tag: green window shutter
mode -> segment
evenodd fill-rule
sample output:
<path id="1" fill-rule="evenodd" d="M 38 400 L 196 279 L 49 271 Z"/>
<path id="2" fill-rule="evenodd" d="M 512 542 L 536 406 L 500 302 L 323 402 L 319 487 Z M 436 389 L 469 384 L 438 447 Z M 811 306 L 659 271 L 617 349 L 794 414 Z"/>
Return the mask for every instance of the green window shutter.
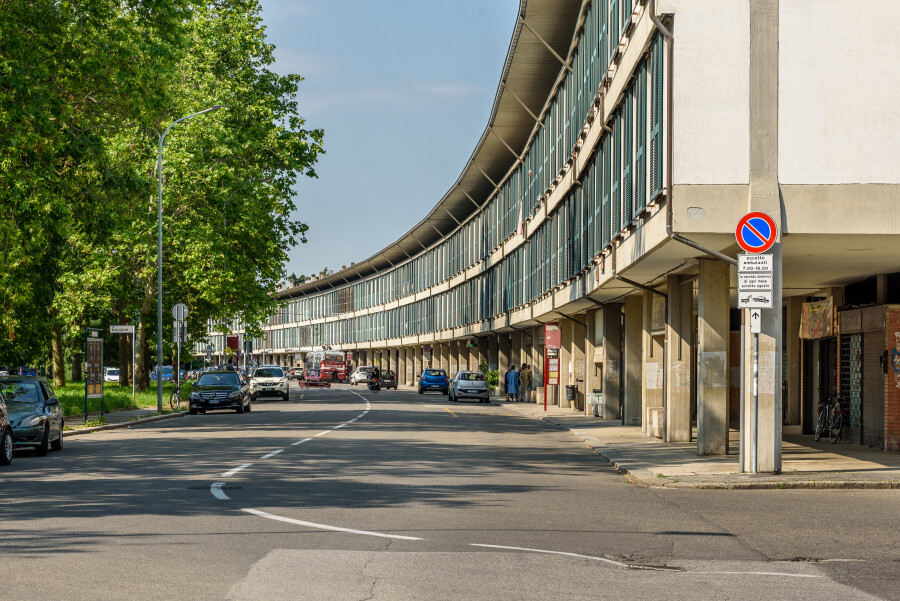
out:
<path id="1" fill-rule="evenodd" d="M 639 69 L 636 83 L 635 122 L 634 201 L 634 208 L 633 217 L 635 217 L 643 210 L 646 205 L 645 153 L 646 123 L 646 61 L 643 61 Z"/>
<path id="2" fill-rule="evenodd" d="M 607 133 L 602 145 L 603 160 L 602 207 L 602 215 L 600 228 L 602 232 L 601 243 L 601 248 L 605 248 L 610 243 L 610 218 L 611 180 L 610 176 L 611 170 L 611 163 L 612 147 L 610 135 Z"/>
<path id="3" fill-rule="evenodd" d="M 650 65 L 651 72 L 650 127 L 649 156 L 650 194 L 652 200 L 662 189 L 662 153 L 662 123 L 663 101 L 663 60 L 662 55 L 663 47 L 661 35 L 657 34 L 651 48 Z"/>
<path id="4" fill-rule="evenodd" d="M 614 238 L 619 232 L 621 225 L 621 168 L 622 146 L 621 142 L 622 134 L 622 114 L 621 109 L 616 112 L 613 125 L 612 144 L 611 197 L 610 196 L 611 215 L 611 219 L 609 223 L 609 232 L 610 239 Z"/>
<path id="5" fill-rule="evenodd" d="M 623 147 L 622 192 L 622 210 L 621 229 L 627 228 L 633 216 L 633 197 L 632 166 L 634 158 L 632 137 L 633 133 L 634 103 L 633 86 L 626 94 L 622 111 L 623 131 L 622 143 Z"/>
<path id="6" fill-rule="evenodd" d="M 609 61 L 607 66 L 611 63 L 616 53 L 620 35 L 618 7 L 619 9 L 619 0 L 610 0 L 608 16 L 609 30 Z"/>

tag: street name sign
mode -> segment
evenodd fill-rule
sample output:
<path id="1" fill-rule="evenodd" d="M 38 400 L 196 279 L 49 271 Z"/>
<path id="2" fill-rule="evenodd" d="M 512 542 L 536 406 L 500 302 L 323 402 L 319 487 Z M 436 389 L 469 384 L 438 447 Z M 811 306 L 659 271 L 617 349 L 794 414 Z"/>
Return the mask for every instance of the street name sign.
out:
<path id="1" fill-rule="evenodd" d="M 111 334 L 134 334 L 134 325 L 110 325 L 110 330 L 109 330 Z"/>

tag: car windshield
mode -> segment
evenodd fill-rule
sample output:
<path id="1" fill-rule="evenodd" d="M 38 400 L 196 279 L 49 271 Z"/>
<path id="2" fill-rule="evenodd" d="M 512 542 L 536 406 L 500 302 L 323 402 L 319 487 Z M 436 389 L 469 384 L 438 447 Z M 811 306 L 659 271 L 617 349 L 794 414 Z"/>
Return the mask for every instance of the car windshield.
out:
<path id="1" fill-rule="evenodd" d="M 390 370 L 383 370 L 381 373 L 382 377 L 387 379 L 388 378 L 393 378 L 394 376 L 394 372 Z"/>
<path id="2" fill-rule="evenodd" d="M 118 376 L 119 374 L 119 370 L 117 369 L 111 369 L 107 371 L 107 375 L 114 376 Z"/>
<path id="3" fill-rule="evenodd" d="M 37 382 L 32 381 L 10 380 L 0 382 L 0 392 L 8 403 L 19 403 L 36 404 L 41 401 L 41 394 L 38 388 Z"/>
<path id="4" fill-rule="evenodd" d="M 283 369 L 279 368 L 258 368 L 253 374 L 253 378 L 277 378 L 284 377 Z"/>
<path id="5" fill-rule="evenodd" d="M 198 386 L 214 386 L 219 385 L 240 386 L 238 374 L 231 372 L 228 373 L 209 373 L 201 376 L 197 383 Z"/>
<path id="6" fill-rule="evenodd" d="M 174 369 L 170 366 L 163 366 L 162 368 L 162 372 L 164 375 L 167 374 L 172 374 Z"/>
<path id="7" fill-rule="evenodd" d="M 485 379 L 484 374 L 477 372 L 469 372 L 460 374 L 460 379 L 470 381 L 484 381 Z"/>
<path id="8" fill-rule="evenodd" d="M 429 376 L 444 376 L 446 375 L 444 371 L 442 370 L 429 369 L 425 370 L 424 375 Z"/>

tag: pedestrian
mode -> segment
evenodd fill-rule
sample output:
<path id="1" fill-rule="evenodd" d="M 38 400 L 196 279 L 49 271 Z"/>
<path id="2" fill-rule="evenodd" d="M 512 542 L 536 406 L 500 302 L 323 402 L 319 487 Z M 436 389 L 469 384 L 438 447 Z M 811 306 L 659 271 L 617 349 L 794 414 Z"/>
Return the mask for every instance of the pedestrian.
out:
<path id="1" fill-rule="evenodd" d="M 336 369 L 335 368 L 332 372 L 331 377 L 332 375 L 332 383 L 337 383 L 338 381 L 338 370 Z"/>
<path id="2" fill-rule="evenodd" d="M 519 375 L 514 365 L 511 365 L 505 375 L 505 381 L 507 396 L 507 401 L 515 401 L 518 391 L 518 379 Z"/>
<path id="3" fill-rule="evenodd" d="M 515 401 L 520 403 L 523 399 L 523 386 L 522 388 L 523 381 L 522 374 L 526 364 L 522 364 L 517 371 L 517 377 L 516 396 Z"/>
<path id="4" fill-rule="evenodd" d="M 530 365 L 524 365 L 523 368 L 521 378 L 521 382 L 523 393 L 523 400 L 529 403 L 530 399 L 530 393 L 532 382 L 532 373 Z"/>

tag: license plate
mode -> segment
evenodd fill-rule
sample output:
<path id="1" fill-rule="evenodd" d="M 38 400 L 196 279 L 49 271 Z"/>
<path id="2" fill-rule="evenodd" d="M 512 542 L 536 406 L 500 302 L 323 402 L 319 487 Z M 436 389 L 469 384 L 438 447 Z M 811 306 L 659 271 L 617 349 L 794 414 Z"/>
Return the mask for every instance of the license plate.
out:
<path id="1" fill-rule="evenodd" d="M 210 404 L 218 404 L 220 401 L 220 399 L 212 399 L 208 402 L 210 402 Z"/>
<path id="2" fill-rule="evenodd" d="M 272 392 L 273 390 L 273 388 L 268 387 L 263 389 L 266 392 Z"/>
<path id="3" fill-rule="evenodd" d="M 433 388 L 441 388 L 441 385 L 437 384 L 433 384 L 429 386 Z"/>

